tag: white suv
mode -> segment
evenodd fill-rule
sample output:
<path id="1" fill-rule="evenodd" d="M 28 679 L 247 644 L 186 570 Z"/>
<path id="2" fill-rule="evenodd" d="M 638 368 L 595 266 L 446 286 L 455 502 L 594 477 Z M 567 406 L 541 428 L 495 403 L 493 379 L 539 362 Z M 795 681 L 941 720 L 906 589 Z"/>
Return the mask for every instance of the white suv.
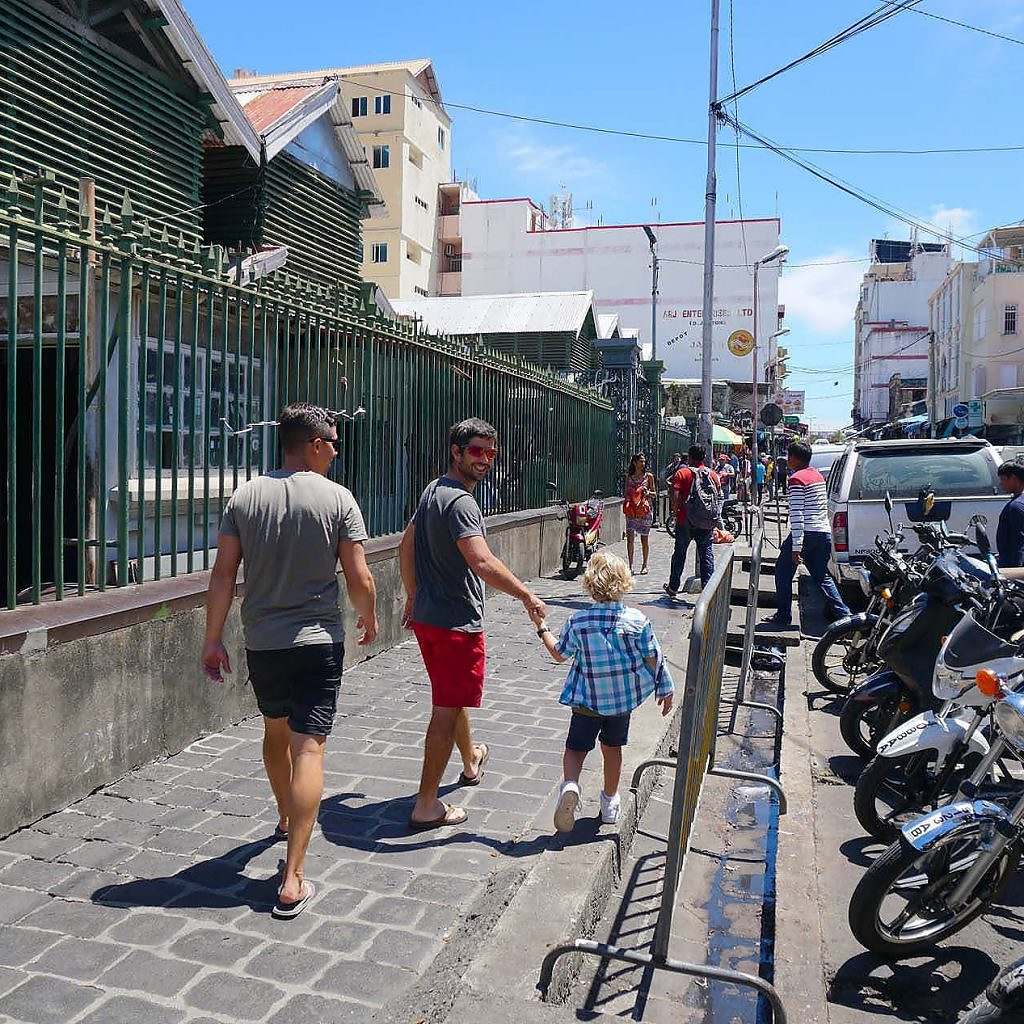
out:
<path id="1" fill-rule="evenodd" d="M 874 547 L 875 537 L 889 529 L 884 503 L 887 491 L 895 501 L 894 522 L 907 524 L 920 519 L 916 501 L 922 488 L 932 487 L 936 501 L 930 521 L 943 520 L 953 533 L 966 533 L 969 518 L 977 512 L 988 517 L 992 537 L 997 517 L 1008 499 L 1000 487 L 997 470 L 1001 460 L 997 451 L 985 440 L 973 439 L 907 440 L 851 443 L 832 468 L 828 478 L 828 503 L 833 539 L 833 571 L 842 583 L 860 583 L 859 564 Z M 914 535 L 908 532 L 907 545 L 914 541 Z"/>

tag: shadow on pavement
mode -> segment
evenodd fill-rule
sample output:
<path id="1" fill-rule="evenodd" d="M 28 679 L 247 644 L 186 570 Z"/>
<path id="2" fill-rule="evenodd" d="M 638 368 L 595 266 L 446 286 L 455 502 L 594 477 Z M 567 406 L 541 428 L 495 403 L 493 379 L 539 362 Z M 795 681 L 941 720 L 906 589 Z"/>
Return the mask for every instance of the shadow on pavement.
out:
<path id="1" fill-rule="evenodd" d="M 901 1021 L 944 1022 L 951 1024 L 958 1019 L 959 1013 L 987 987 L 999 971 L 999 967 L 985 952 L 965 947 L 947 947 L 905 963 L 893 963 L 866 952 L 854 956 L 839 968 L 829 988 L 829 1002 Z"/>

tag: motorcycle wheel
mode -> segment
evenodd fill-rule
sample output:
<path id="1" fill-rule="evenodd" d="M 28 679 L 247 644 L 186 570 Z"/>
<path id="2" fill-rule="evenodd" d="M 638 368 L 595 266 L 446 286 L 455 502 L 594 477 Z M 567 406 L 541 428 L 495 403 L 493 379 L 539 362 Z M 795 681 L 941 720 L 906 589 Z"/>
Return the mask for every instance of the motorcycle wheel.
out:
<path id="1" fill-rule="evenodd" d="M 852 752 L 865 760 L 869 760 L 875 756 L 878 743 L 901 722 L 916 712 L 916 708 L 901 709 L 902 699 L 893 697 L 879 703 L 847 700 L 840 717 L 840 731 L 843 739 Z"/>
<path id="2" fill-rule="evenodd" d="M 854 799 L 854 811 L 859 823 L 869 835 L 889 843 L 898 838 L 900 825 L 911 819 L 948 802 L 956 792 L 960 783 L 973 769 L 972 765 L 960 765 L 940 784 L 936 776 L 937 754 L 934 750 L 912 752 L 897 758 L 875 756 L 864 769 L 856 783 Z"/>
<path id="3" fill-rule="evenodd" d="M 881 665 L 870 641 L 875 622 L 861 624 L 849 619 L 843 619 L 831 625 L 815 646 L 812 657 L 812 671 L 817 681 L 824 687 L 834 693 L 845 694 L 856 685 L 857 679 L 873 672 Z"/>
<path id="4" fill-rule="evenodd" d="M 973 863 L 982 841 L 980 825 L 973 823 L 969 826 L 951 833 L 929 851 L 922 852 L 903 841 L 893 843 L 867 870 L 852 895 L 849 908 L 849 923 L 854 936 L 865 948 L 881 956 L 899 958 L 914 956 L 964 928 L 987 909 L 1016 870 L 1020 859 L 1020 850 L 1013 844 L 1007 846 L 966 902 L 957 910 L 949 910 L 944 899 L 957 885 L 961 876 Z"/>
<path id="5" fill-rule="evenodd" d="M 1021 1009 L 1012 1007 L 1002 1008 L 990 1002 L 988 998 L 983 997 L 981 1002 L 976 1005 L 961 1020 L 960 1024 L 1017 1024 L 1021 1018 Z"/>
<path id="6" fill-rule="evenodd" d="M 587 559 L 586 552 L 586 547 L 584 542 L 580 542 L 577 546 L 575 559 L 576 563 L 576 574 L 578 575 L 583 572 L 586 566 Z"/>
<path id="7" fill-rule="evenodd" d="M 563 547 L 561 559 L 563 577 L 570 578 L 571 572 L 571 561 L 569 552 L 568 543 Z"/>

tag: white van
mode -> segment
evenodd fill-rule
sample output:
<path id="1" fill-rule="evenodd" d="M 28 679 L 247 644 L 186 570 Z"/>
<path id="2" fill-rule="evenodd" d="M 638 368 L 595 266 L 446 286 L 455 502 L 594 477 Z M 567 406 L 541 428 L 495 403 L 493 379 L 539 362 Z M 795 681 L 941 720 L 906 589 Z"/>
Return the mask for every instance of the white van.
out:
<path id="1" fill-rule="evenodd" d="M 833 571 L 842 583 L 860 583 L 859 565 L 873 548 L 876 535 L 885 534 L 889 525 L 883 502 L 888 491 L 895 504 L 893 519 L 896 524 L 920 521 L 917 499 L 922 488 L 930 485 L 936 498 L 930 521 L 944 520 L 952 533 L 966 533 L 971 516 L 979 512 L 987 517 L 993 543 L 998 516 L 1009 498 L 1001 489 L 996 469 L 1002 460 L 987 440 L 973 439 L 916 439 L 852 442 L 833 466 L 827 482 L 829 514 L 833 533 Z M 906 548 L 915 546 L 916 537 L 909 531 L 905 541 Z"/>

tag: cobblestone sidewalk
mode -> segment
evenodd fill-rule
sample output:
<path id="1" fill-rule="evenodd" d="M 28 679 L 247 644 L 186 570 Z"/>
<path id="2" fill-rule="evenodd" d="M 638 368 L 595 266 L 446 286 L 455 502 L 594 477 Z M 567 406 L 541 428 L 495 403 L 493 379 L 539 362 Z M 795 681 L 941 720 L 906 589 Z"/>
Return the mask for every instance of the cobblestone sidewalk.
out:
<path id="1" fill-rule="evenodd" d="M 493 751 L 484 782 L 479 788 L 446 791 L 471 814 L 464 828 L 408 837 L 405 827 L 419 775 L 423 733 L 429 714 L 429 690 L 415 642 L 406 642 L 345 674 L 335 729 L 328 743 L 325 798 L 305 869 L 318 888 L 316 901 L 294 922 L 278 922 L 269 916 L 283 844 L 272 839 L 276 815 L 262 768 L 260 723 L 253 719 L 201 740 L 170 759 L 144 766 L 112 785 L 0 842 L 0 1020 L 26 1024 L 171 1024 L 252 1021 L 344 1024 L 380 1015 L 415 1021 L 421 987 L 430 984 L 442 959 L 472 956 L 457 936 L 487 905 L 488 890 L 502 871 L 523 871 L 547 846 L 550 827 L 530 828 L 560 776 L 566 713 L 556 702 L 565 673 L 549 662 L 518 603 L 500 596 L 488 603 L 489 668 L 484 708 L 473 714 L 476 731 Z M 680 632 L 686 607 L 660 599 L 672 545 L 663 533 L 652 538 L 652 575 L 638 578 L 635 599 L 659 630 Z M 537 582 L 557 625 L 585 600 L 577 583 L 551 579 Z M 208 685 L 198 674 L 180 685 Z"/>

